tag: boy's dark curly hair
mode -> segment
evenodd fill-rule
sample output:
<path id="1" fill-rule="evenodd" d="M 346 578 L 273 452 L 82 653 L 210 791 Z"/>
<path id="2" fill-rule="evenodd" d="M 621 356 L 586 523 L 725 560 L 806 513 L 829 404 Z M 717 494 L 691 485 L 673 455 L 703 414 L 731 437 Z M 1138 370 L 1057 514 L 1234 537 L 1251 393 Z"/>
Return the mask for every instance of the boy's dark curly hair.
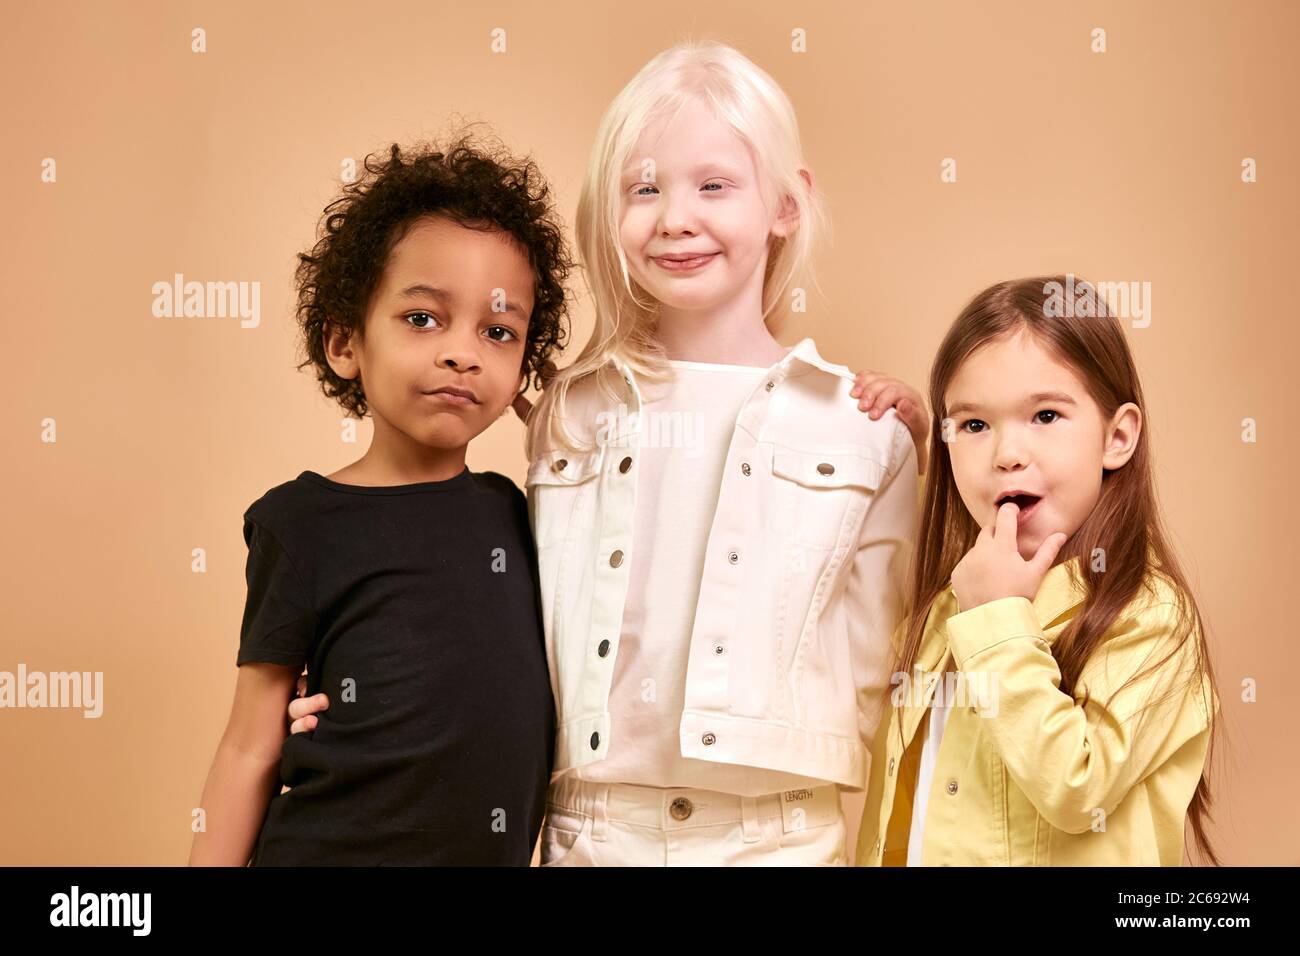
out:
<path id="1" fill-rule="evenodd" d="M 549 356 L 565 342 L 568 302 L 565 281 L 574 266 L 551 200 L 550 189 L 531 158 L 515 159 L 498 145 L 486 146 L 464 133 L 445 148 L 420 145 L 405 152 L 395 143 L 386 152 L 366 156 L 363 175 L 343 188 L 343 194 L 324 208 L 319 239 L 309 253 L 300 253 L 296 272 L 297 316 L 306 357 L 297 368 L 312 366 L 326 396 L 337 400 L 349 414 L 362 419 L 368 410 L 362 381 L 341 379 L 328 364 L 325 352 L 326 332 L 330 324 L 362 337 L 370 298 L 378 285 L 392 249 L 421 216 L 443 215 L 467 227 L 498 229 L 513 236 L 527 252 L 535 278 L 534 303 L 526 336 L 523 370 L 530 384 L 541 388 L 542 371 L 555 368 Z"/>

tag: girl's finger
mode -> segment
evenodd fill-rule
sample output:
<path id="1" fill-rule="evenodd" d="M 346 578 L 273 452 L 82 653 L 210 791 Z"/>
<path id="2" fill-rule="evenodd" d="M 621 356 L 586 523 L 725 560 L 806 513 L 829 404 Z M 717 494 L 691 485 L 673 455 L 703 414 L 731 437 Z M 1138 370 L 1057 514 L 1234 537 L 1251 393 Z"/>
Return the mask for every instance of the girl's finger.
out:
<path id="1" fill-rule="evenodd" d="M 870 384 L 876 377 L 874 372 L 864 371 L 855 372 L 855 383 L 850 393 L 852 397 L 858 397 L 866 386 Z"/>
<path id="2" fill-rule="evenodd" d="M 998 509 L 995 525 L 994 539 L 1003 545 L 1004 549 L 1016 550 L 1017 541 L 1017 518 L 1020 508 L 1013 502 L 1007 502 Z"/>
<path id="3" fill-rule="evenodd" d="M 888 407 L 895 404 L 900 396 L 902 391 L 898 382 L 891 380 L 885 380 L 875 392 L 875 405 L 883 407 Z"/>
<path id="4" fill-rule="evenodd" d="M 875 404 L 877 396 L 891 387 L 892 383 L 888 378 L 880 378 L 874 380 L 863 388 L 861 399 L 859 404 L 865 409 L 869 408 Z"/>
<path id="5" fill-rule="evenodd" d="M 1047 537 L 1040 545 L 1031 562 L 1036 572 L 1045 576 L 1050 569 L 1060 550 L 1066 541 L 1068 536 L 1063 533 L 1059 532 Z"/>
<path id="6" fill-rule="evenodd" d="M 928 422 L 923 409 L 919 408 L 911 398 L 901 398 L 896 407 L 900 417 L 912 432 L 926 435 Z"/>
<path id="7" fill-rule="evenodd" d="M 294 721 L 290 727 L 291 734 L 309 731 L 315 729 L 317 718 L 309 716 Z"/>

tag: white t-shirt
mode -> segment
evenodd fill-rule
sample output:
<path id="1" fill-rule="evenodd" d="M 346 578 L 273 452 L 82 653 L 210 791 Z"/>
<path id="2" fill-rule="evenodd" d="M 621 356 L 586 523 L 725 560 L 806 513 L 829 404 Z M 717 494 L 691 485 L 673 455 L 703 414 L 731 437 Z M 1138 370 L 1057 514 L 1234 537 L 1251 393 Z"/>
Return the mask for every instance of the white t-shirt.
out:
<path id="1" fill-rule="evenodd" d="M 908 840 L 907 866 L 921 866 L 924 820 L 936 762 L 950 708 L 950 703 L 945 676 L 941 677 L 929 710 L 928 730 L 920 756 L 916 789 Z"/>
<path id="2" fill-rule="evenodd" d="M 582 780 L 661 787 L 691 787 L 752 796 L 808 785 L 808 779 L 782 772 L 686 758 L 680 754 L 679 726 L 684 703 L 689 650 L 706 551 L 729 446 L 739 412 L 755 389 L 761 386 L 769 368 L 670 360 L 676 379 L 660 386 L 637 382 L 643 393 L 637 485 L 629 582 L 608 703 L 611 721 L 611 743 L 606 758 L 576 769 Z"/>

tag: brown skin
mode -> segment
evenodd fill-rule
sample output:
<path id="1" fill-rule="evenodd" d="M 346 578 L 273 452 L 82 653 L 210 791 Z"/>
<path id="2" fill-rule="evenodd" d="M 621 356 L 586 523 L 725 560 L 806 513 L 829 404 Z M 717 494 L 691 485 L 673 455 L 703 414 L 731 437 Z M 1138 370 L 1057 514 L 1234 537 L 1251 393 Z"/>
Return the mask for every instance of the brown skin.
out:
<path id="1" fill-rule="evenodd" d="M 340 482 L 365 486 L 384 486 L 450 479 L 464 471 L 467 444 L 509 408 L 523 384 L 524 345 L 533 302 L 533 275 L 525 253 L 509 235 L 470 229 L 440 216 L 419 220 L 393 248 L 382 279 L 371 298 L 362 336 L 350 340 L 332 331 L 326 349 L 331 366 L 342 378 L 361 376 L 374 423 L 372 443 L 363 457 L 327 477 Z M 200 799 L 206 815 L 206 830 L 195 834 L 189 864 L 245 866 L 251 857 L 276 780 L 286 728 L 285 708 L 293 696 L 300 668 L 262 663 L 240 665 L 232 709 Z M 446 385 L 469 390 L 477 401 L 459 405 L 427 394 Z M 442 295 L 415 288 L 441 289 Z"/>
<path id="2" fill-rule="evenodd" d="M 205 831 L 194 834 L 189 862 L 191 866 L 246 865 L 255 844 L 276 777 L 285 734 L 282 701 L 292 693 L 298 669 L 268 663 L 248 663 L 240 666 L 230 716 L 209 772 L 200 803 L 205 811 Z"/>
<path id="3" fill-rule="evenodd" d="M 332 369 L 343 379 L 361 378 L 374 424 L 374 438 L 366 456 L 329 477 L 342 482 L 365 485 L 385 485 L 445 480 L 464 470 L 467 443 L 503 413 L 523 386 L 524 341 L 533 304 L 533 276 L 525 255 L 512 239 L 496 232 L 480 232 L 439 217 L 420 220 L 397 245 L 372 300 L 363 338 L 350 340 L 335 332 L 327 339 L 326 353 Z M 479 402 L 469 406 L 454 405 L 425 394 L 447 385 L 472 391 Z M 503 290 L 497 301 L 509 311 L 493 311 L 493 289 Z M 420 287 L 443 290 L 441 297 Z"/>

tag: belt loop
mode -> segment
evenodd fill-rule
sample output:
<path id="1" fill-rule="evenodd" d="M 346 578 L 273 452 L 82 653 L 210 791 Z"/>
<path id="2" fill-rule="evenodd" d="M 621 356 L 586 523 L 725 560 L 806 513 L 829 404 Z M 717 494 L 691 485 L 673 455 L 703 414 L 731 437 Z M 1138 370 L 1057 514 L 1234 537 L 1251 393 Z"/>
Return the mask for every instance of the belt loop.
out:
<path id="1" fill-rule="evenodd" d="M 756 798 L 744 795 L 741 799 L 742 813 L 742 826 L 745 843 L 754 843 L 759 841 L 761 831 L 758 823 L 757 804 Z"/>
<path id="2" fill-rule="evenodd" d="M 592 839 L 596 841 L 605 842 L 608 822 L 607 807 L 610 788 L 610 784 L 597 784 L 593 811 Z"/>

